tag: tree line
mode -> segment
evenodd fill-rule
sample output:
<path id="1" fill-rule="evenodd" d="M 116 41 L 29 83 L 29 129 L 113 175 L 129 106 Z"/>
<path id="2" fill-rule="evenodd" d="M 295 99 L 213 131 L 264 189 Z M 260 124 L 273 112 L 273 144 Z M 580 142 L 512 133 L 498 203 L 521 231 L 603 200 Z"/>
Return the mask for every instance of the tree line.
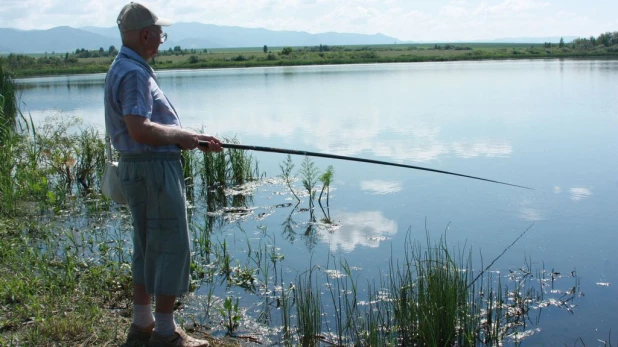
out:
<path id="1" fill-rule="evenodd" d="M 608 32 L 600 34 L 598 37 L 591 36 L 588 38 L 580 38 L 573 40 L 570 46 L 575 49 L 593 49 L 601 47 L 611 47 L 618 44 L 618 32 L 614 31 L 615 32 Z M 558 48 L 563 48 L 569 46 L 567 43 L 565 43 L 563 38 L 561 38 L 558 44 Z M 551 48 L 555 46 L 555 45 L 549 42 L 544 43 L 545 48 Z"/>

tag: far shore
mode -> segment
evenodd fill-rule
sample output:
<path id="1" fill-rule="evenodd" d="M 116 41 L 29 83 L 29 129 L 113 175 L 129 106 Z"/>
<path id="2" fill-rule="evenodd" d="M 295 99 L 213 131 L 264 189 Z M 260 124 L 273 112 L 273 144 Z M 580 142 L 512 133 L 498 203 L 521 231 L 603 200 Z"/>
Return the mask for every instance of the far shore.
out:
<path id="1" fill-rule="evenodd" d="M 356 46 L 333 46 L 266 48 L 204 49 L 183 49 L 177 48 L 160 51 L 159 55 L 149 62 L 155 70 L 186 69 L 206 69 L 317 65 L 392 63 L 466 61 L 532 59 L 618 59 L 618 48 L 605 46 L 584 48 L 571 44 L 561 47 L 549 44 L 502 44 L 473 43 L 469 44 L 411 44 Z M 27 55 L 12 55 L 0 57 L 0 63 L 8 63 L 8 68 L 16 78 L 58 75 L 105 73 L 117 52 L 113 46 L 106 51 L 102 49 L 95 51 L 78 50 L 73 54 L 66 53 Z"/>

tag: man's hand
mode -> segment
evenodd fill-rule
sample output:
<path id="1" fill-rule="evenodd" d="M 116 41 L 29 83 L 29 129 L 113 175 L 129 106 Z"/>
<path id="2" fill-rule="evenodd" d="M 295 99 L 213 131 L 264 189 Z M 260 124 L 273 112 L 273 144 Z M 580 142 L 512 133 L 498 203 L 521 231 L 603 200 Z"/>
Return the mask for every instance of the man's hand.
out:
<path id="1" fill-rule="evenodd" d="M 221 147 L 222 142 L 217 138 L 213 136 L 201 134 L 197 137 L 199 141 L 201 141 L 206 142 L 207 146 L 198 146 L 199 150 L 203 151 L 204 152 L 221 152 L 223 149 L 222 145 Z"/>

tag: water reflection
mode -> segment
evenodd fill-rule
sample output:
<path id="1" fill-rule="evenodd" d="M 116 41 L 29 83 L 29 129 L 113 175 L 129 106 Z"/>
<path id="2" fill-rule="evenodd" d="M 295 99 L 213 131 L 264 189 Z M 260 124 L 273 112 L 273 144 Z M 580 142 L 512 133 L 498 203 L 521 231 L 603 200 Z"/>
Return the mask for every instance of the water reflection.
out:
<path id="1" fill-rule="evenodd" d="M 390 194 L 398 192 L 402 190 L 402 183 L 395 181 L 389 181 L 374 180 L 370 181 L 361 181 L 361 188 L 363 191 L 367 191 L 373 194 L 380 195 Z"/>
<path id="2" fill-rule="evenodd" d="M 321 239 L 328 244 L 332 252 L 336 251 L 340 249 L 346 252 L 352 252 L 357 246 L 361 246 L 375 248 L 379 246 L 381 241 L 384 241 L 397 233 L 397 225 L 396 221 L 386 218 L 381 211 L 366 211 L 362 212 L 346 212 L 334 213 L 334 218 L 340 226 L 336 232 L 332 233 L 325 233 L 320 235 Z"/>
<path id="3" fill-rule="evenodd" d="M 541 212 L 538 210 L 533 208 L 529 208 L 525 207 L 527 208 L 521 208 L 520 211 L 520 217 L 522 220 L 535 222 L 533 221 L 540 221 L 544 219 L 541 215 Z"/>
<path id="4" fill-rule="evenodd" d="M 492 142 L 484 140 L 480 140 L 476 142 L 455 142 L 452 146 L 454 151 L 458 157 L 465 158 L 471 158 L 480 156 L 495 157 L 507 157 L 514 151 L 511 145 L 505 142 Z"/>
<path id="5" fill-rule="evenodd" d="M 577 188 L 572 188 L 570 189 L 571 199 L 572 201 L 577 202 L 590 197 L 594 194 L 592 192 L 590 189 L 581 187 L 575 187 Z"/>

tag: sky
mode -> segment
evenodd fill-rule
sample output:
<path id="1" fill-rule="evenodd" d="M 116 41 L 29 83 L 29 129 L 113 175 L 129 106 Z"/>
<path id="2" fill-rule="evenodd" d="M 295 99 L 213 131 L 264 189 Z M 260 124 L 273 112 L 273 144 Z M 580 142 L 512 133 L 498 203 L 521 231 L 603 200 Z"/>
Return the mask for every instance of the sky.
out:
<path id="1" fill-rule="evenodd" d="M 179 22 L 198 22 L 208 24 L 277 30 L 303 31 L 312 33 L 335 32 L 370 34 L 380 33 L 404 41 L 458 41 L 521 37 L 596 36 L 607 31 L 618 31 L 618 0 L 349 0 L 150 0 L 141 2 L 149 7 L 159 16 Z M 3 0 L 0 9 L 0 27 L 26 30 L 37 29 L 47 29 L 58 26 L 80 27 L 85 26 L 114 27 L 119 10 L 129 1 L 121 0 Z"/>

